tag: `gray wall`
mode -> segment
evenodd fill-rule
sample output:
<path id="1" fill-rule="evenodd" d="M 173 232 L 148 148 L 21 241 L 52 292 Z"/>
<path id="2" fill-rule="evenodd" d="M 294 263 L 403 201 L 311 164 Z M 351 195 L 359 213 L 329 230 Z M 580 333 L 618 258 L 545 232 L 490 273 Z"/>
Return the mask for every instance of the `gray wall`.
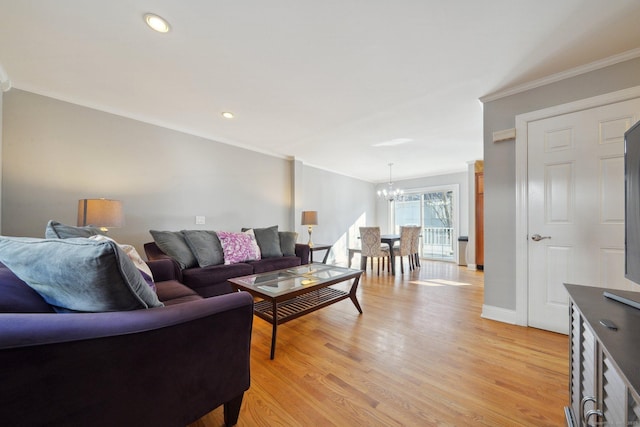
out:
<path id="1" fill-rule="evenodd" d="M 484 213 L 485 217 L 484 230 L 485 305 L 512 310 L 516 308 L 515 234 L 516 204 L 515 148 L 514 141 L 493 143 L 492 138 L 493 132 L 515 127 L 515 119 L 517 115 L 596 96 L 640 85 L 640 59 L 634 59 L 521 93 L 485 103 L 484 108 Z"/>
<path id="2" fill-rule="evenodd" d="M 375 185 L 370 183 L 347 177 L 311 167 L 304 167 L 304 189 L 302 197 L 302 210 L 314 210 L 318 212 L 318 226 L 313 228 L 312 239 L 314 243 L 324 243 L 333 245 L 329 260 L 342 265 L 347 265 L 348 247 L 360 247 L 357 238 L 359 234 L 358 227 L 369 223 L 373 224 L 377 222 L 375 215 Z M 299 241 L 308 242 L 308 237 L 307 227 L 301 227 Z M 301 222 L 299 216 L 296 221 Z"/>
<path id="3" fill-rule="evenodd" d="M 133 244 L 141 252 L 143 243 L 151 240 L 148 229 L 176 230 L 189 229 L 238 230 L 242 227 L 260 227 L 278 224 L 281 230 L 302 230 L 295 212 L 301 206 L 309 210 L 319 210 L 321 225 L 317 226 L 318 241 L 338 240 L 340 229 L 352 220 L 352 213 L 346 208 L 369 192 L 372 184 L 317 170 L 288 159 L 273 157 L 16 89 L 12 89 L 3 96 L 2 193 L 2 231 L 3 235 L 43 237 L 45 225 L 50 218 L 75 226 L 78 199 L 103 197 L 123 200 L 126 223 L 124 227 L 110 230 L 110 236 L 123 243 Z M 195 225 L 195 215 L 206 216 L 206 225 Z M 360 203 L 359 208 L 373 212 L 371 203 Z M 294 198 L 301 193 L 305 196 L 305 203 Z M 299 241 L 306 241 L 306 227 Z"/>

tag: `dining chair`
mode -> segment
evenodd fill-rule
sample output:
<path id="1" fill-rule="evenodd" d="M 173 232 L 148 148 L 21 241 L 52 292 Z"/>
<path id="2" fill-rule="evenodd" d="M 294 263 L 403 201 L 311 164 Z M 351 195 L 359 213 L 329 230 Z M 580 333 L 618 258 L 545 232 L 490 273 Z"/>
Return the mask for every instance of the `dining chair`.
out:
<path id="1" fill-rule="evenodd" d="M 380 227 L 360 227 L 361 247 L 361 256 L 371 258 L 371 268 L 373 271 L 373 258 L 377 258 L 378 268 L 378 276 L 380 273 L 380 267 L 382 263 L 384 271 L 384 260 L 386 257 L 387 263 L 387 268 L 389 271 L 390 261 L 390 254 L 389 245 L 381 243 L 381 237 Z"/>
<path id="2" fill-rule="evenodd" d="M 419 248 L 420 226 L 400 226 L 400 239 L 397 247 L 400 257 L 401 274 L 404 274 L 404 264 L 403 257 L 406 255 L 409 267 L 409 271 L 412 271 L 419 266 L 418 254 Z"/>
<path id="3" fill-rule="evenodd" d="M 412 252 L 414 260 L 414 268 L 420 267 L 419 253 L 420 251 L 420 239 L 422 230 L 421 226 L 414 226 L 414 231 L 413 235 L 411 252 Z"/>

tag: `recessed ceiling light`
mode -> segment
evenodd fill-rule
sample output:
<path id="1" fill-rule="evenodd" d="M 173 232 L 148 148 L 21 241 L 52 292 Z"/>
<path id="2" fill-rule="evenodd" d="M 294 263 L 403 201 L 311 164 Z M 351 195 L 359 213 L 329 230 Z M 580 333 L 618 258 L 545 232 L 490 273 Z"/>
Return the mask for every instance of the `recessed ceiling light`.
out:
<path id="1" fill-rule="evenodd" d="M 222 112 L 221 114 L 223 118 L 230 119 L 234 118 L 234 114 L 230 112 Z"/>
<path id="2" fill-rule="evenodd" d="M 163 18 L 157 15 L 150 13 L 144 15 L 145 21 L 149 27 L 158 32 L 167 33 L 170 29 L 168 22 Z"/>

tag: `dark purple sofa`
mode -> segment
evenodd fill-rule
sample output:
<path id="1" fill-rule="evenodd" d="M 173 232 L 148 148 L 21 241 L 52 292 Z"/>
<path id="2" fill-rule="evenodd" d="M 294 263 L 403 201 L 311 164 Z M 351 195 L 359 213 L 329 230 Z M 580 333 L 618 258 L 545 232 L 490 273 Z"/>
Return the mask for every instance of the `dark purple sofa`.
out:
<path id="1" fill-rule="evenodd" d="M 203 298 L 175 279 L 173 263 L 165 260 L 148 262 L 156 280 L 157 294 L 165 307 L 118 312 L 58 314 L 34 291 L 2 264 L 0 269 L 0 418 L 2 425 L 23 426 L 183 426 L 195 421 L 220 405 L 224 405 L 225 425 L 234 425 L 237 421 L 243 395 L 250 385 L 250 345 L 253 315 L 253 299 L 248 293 L 238 292 L 214 298 Z"/>
<path id="2" fill-rule="evenodd" d="M 259 260 L 227 265 L 213 265 L 205 267 L 197 267 L 181 269 L 179 263 L 174 260 L 160 249 L 155 242 L 144 243 L 144 249 L 148 260 L 171 260 L 174 267 L 174 273 L 179 281 L 196 291 L 200 296 L 207 297 L 221 295 L 233 292 L 232 286 L 226 281 L 231 278 L 289 268 L 309 263 L 309 246 L 305 244 L 295 244 L 295 256 L 288 256 L 265 258 Z"/>

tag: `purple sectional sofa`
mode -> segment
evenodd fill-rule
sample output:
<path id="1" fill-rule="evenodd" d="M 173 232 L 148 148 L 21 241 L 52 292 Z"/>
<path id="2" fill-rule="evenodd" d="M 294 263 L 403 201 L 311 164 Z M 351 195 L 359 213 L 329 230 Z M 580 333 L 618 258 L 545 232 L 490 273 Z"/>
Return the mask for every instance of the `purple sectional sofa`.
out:
<path id="1" fill-rule="evenodd" d="M 152 260 L 168 259 L 173 262 L 175 274 L 179 281 L 196 291 L 200 296 L 207 297 L 221 295 L 233 292 L 231 285 L 227 281 L 228 279 L 241 276 L 266 272 L 293 267 L 309 263 L 309 246 L 305 244 L 292 244 L 293 251 L 289 254 L 282 254 L 278 256 L 264 257 L 258 260 L 241 262 L 232 264 L 218 264 L 201 267 L 197 263 L 185 266 L 185 260 L 177 260 L 161 250 L 156 241 L 143 244 L 147 259 Z"/>
<path id="2" fill-rule="evenodd" d="M 220 405 L 224 405 L 225 425 L 236 424 L 244 392 L 250 385 L 250 345 L 253 316 L 253 299 L 248 293 L 238 292 L 213 298 L 204 298 L 177 280 L 173 261 L 158 260 L 148 262 L 154 276 L 158 297 L 164 307 L 115 312 L 58 314 L 42 297 L 0 263 L 0 403 L 0 419 L 3 425 L 47 426 L 122 426 L 126 425 L 183 426 L 195 421 Z"/>

